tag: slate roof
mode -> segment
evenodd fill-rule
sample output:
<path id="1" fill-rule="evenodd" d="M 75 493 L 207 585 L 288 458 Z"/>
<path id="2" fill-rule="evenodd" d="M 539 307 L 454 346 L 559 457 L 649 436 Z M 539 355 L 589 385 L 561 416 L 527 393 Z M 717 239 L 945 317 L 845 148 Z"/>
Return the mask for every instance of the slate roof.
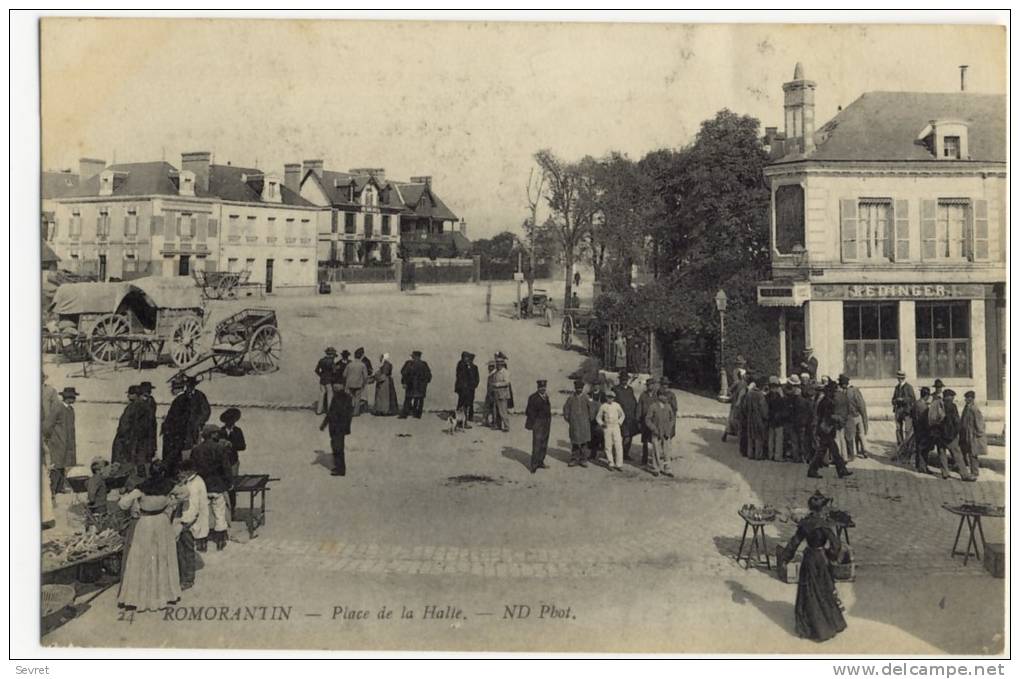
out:
<path id="1" fill-rule="evenodd" d="M 384 189 L 388 186 L 392 190 L 380 192 L 382 196 L 387 200 L 379 205 L 396 209 L 406 214 L 445 220 L 457 221 L 458 217 L 444 204 L 440 198 L 423 183 L 414 183 L 389 180 L 383 181 L 376 180 L 376 184 Z M 323 170 L 321 175 L 316 178 L 332 205 L 340 207 L 348 206 L 355 207 L 359 206 L 358 198 L 364 188 L 372 179 L 371 175 Z M 353 178 L 356 185 L 354 203 L 349 200 L 348 187 Z M 431 196 L 431 200 L 422 200 L 423 195 Z"/>
<path id="2" fill-rule="evenodd" d="M 242 175 L 252 175 L 263 174 L 258 169 L 224 165 L 210 165 L 209 189 L 208 193 L 195 192 L 199 195 L 218 197 L 223 200 L 239 202 L 251 202 L 262 203 L 261 194 L 257 183 L 242 181 Z M 280 186 L 282 204 L 314 208 L 313 204 L 285 186 L 281 181 Z"/>
<path id="3" fill-rule="evenodd" d="M 178 169 L 163 160 L 153 162 L 127 163 L 112 165 L 105 169 L 124 173 L 124 180 L 116 187 L 111 195 L 116 197 L 157 195 L 178 196 Z M 209 173 L 209 191 L 204 191 L 196 187 L 196 196 L 230 201 L 262 203 L 260 193 L 251 182 L 242 181 L 242 174 L 262 174 L 260 170 L 234 166 L 210 164 Z M 63 197 L 99 197 L 100 174 L 78 185 L 78 187 Z M 307 207 L 315 206 L 280 183 L 282 204 Z"/>
<path id="4" fill-rule="evenodd" d="M 776 162 L 790 162 L 798 160 L 863 161 L 931 161 L 936 159 L 925 145 L 918 140 L 919 133 L 933 120 L 959 120 L 967 123 L 970 161 L 1006 162 L 1006 96 L 961 92 L 947 93 L 891 92 L 866 92 L 815 132 L 815 148 L 809 155 L 787 155 Z M 948 160 L 940 162 L 969 162 Z"/>
<path id="5" fill-rule="evenodd" d="M 45 200 L 50 199 L 60 198 L 70 194 L 75 191 L 79 183 L 79 175 L 68 172 L 63 172 L 43 171 L 41 174 L 41 198 Z"/>
<path id="6" fill-rule="evenodd" d="M 164 161 L 115 164 L 105 169 L 126 173 L 125 179 L 113 192 L 112 196 L 173 195 L 178 195 L 177 181 L 173 178 L 177 171 L 173 166 Z M 78 184 L 77 189 L 64 197 L 94 197 L 99 196 L 100 174 Z"/>

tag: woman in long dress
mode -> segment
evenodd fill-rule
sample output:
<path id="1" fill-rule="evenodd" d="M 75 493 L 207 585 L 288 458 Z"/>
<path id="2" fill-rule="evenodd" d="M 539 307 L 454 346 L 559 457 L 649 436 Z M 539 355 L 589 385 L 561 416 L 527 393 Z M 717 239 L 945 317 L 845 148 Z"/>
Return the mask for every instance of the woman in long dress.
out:
<path id="1" fill-rule="evenodd" d="M 374 401 L 373 414 L 377 416 L 391 416 L 397 414 L 397 397 L 392 376 L 393 368 L 387 352 L 380 357 L 380 364 L 371 378 L 376 384 Z"/>
<path id="2" fill-rule="evenodd" d="M 831 561 L 839 555 L 840 543 L 835 526 L 824 514 L 824 510 L 830 499 L 817 492 L 807 500 L 810 514 L 799 522 L 797 531 L 788 543 L 783 556 L 785 561 L 792 561 L 801 542 L 807 542 L 799 572 L 795 612 L 796 632 L 801 637 L 824 642 L 847 628 L 832 573 Z"/>
<path id="3" fill-rule="evenodd" d="M 141 611 L 161 609 L 178 602 L 181 593 L 175 531 L 171 520 L 175 504 L 171 500 L 174 483 L 161 472 L 156 472 L 135 489 L 120 497 L 119 507 L 137 517 L 130 532 L 129 542 L 125 546 L 125 557 L 118 597 L 119 606 Z"/>

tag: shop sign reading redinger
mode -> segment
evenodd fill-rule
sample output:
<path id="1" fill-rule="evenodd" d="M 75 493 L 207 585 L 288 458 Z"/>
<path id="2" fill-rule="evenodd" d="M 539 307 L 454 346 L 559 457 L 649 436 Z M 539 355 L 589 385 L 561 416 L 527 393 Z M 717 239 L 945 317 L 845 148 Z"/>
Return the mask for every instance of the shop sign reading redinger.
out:
<path id="1" fill-rule="evenodd" d="M 981 298 L 985 296 L 984 286 L 980 284 L 816 284 L 811 287 L 811 299 L 966 299 Z"/>

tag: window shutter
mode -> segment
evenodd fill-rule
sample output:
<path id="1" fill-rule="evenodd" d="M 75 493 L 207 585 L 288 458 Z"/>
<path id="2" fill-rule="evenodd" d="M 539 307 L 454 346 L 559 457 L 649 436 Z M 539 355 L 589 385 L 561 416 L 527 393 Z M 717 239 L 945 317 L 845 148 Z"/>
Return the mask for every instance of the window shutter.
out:
<path id="1" fill-rule="evenodd" d="M 857 229 L 858 225 L 857 212 L 857 203 L 856 199 L 840 199 L 842 250 L 842 257 L 843 261 L 856 261 L 858 258 L 858 248 Z"/>
<path id="2" fill-rule="evenodd" d="M 217 237 L 218 233 L 218 221 L 211 217 L 207 219 L 207 229 L 208 237 L 213 238 Z"/>
<path id="3" fill-rule="evenodd" d="M 127 213 L 125 213 L 124 221 L 123 226 L 123 232 L 125 236 L 130 232 L 130 222 L 131 216 Z"/>
<path id="4" fill-rule="evenodd" d="M 921 200 L 921 223 L 922 259 L 932 259 L 936 258 L 936 232 L 937 202 L 934 200 Z"/>
<path id="5" fill-rule="evenodd" d="M 972 259 L 983 261 L 989 259 L 989 238 L 988 209 L 987 200 L 976 200 L 973 205 L 972 214 L 973 225 L 971 231 L 973 238 L 972 255 Z"/>
<path id="6" fill-rule="evenodd" d="M 208 216 L 203 214 L 193 218 L 197 219 L 196 239 L 200 242 L 206 241 L 208 229 L 207 222 L 208 224 Z"/>
<path id="7" fill-rule="evenodd" d="M 164 218 L 161 216 L 153 215 L 151 219 L 151 232 L 153 236 L 163 236 L 163 224 Z"/>
<path id="8" fill-rule="evenodd" d="M 895 261 L 906 261 L 910 259 L 910 236 L 909 213 L 909 201 L 905 200 L 896 200 L 894 204 L 895 238 Z"/>

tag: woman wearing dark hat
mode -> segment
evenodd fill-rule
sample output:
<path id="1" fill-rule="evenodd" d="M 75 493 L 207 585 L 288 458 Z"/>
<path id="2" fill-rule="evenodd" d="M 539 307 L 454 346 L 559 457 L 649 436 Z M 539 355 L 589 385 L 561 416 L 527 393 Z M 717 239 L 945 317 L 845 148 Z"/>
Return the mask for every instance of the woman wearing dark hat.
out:
<path id="1" fill-rule="evenodd" d="M 795 628 L 799 637 L 822 641 L 826 641 L 846 629 L 846 623 L 832 573 L 831 562 L 839 556 L 840 543 L 835 526 L 828 518 L 824 510 L 831 500 L 817 491 L 808 500 L 809 515 L 798 523 L 797 531 L 787 545 L 783 555 L 784 560 L 788 562 L 793 559 L 801 542 L 807 542 L 798 576 L 798 586 L 795 607 Z"/>
<path id="2" fill-rule="evenodd" d="M 121 510 L 128 511 L 137 518 L 132 527 L 129 542 L 126 546 L 120 585 L 117 598 L 119 606 L 141 611 L 162 609 L 180 600 L 181 591 L 175 532 L 171 519 L 175 507 L 171 499 L 174 483 L 164 475 L 162 467 L 157 466 L 152 475 L 133 490 L 122 496 L 118 503 Z"/>
<path id="3" fill-rule="evenodd" d="M 239 472 L 239 453 L 247 449 L 243 430 L 235 425 L 241 417 L 241 411 L 234 406 L 221 413 L 220 420 L 224 425 L 221 429 L 221 438 L 228 444 L 227 457 L 232 477 L 236 477 Z M 231 507 L 236 507 L 236 493 L 231 489 L 229 496 Z"/>

